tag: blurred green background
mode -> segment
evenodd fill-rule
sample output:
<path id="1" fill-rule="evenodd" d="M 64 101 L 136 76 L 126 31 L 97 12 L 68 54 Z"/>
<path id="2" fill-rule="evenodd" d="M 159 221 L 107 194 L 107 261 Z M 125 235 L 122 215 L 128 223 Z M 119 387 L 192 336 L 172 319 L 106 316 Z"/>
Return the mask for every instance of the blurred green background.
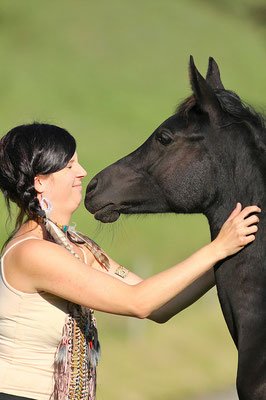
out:
<path id="1" fill-rule="evenodd" d="M 196 64 L 202 73 L 206 74 L 208 57 L 213 56 L 220 66 L 223 81 L 226 88 L 236 91 L 241 97 L 260 109 L 265 106 L 266 81 L 265 72 L 265 27 L 266 13 L 265 0 L 134 0 L 70 1 L 2 0 L 0 6 L 0 94 L 1 136 L 15 125 L 36 120 L 56 124 L 69 130 L 77 138 L 79 159 L 88 172 L 85 184 L 100 170 L 133 150 L 143 142 L 163 120 L 172 114 L 178 102 L 190 93 L 187 68 L 190 53 L 194 56 Z M 201 300 L 165 325 L 97 313 L 103 353 L 98 376 L 98 400 L 169 400 L 186 399 L 230 386 L 235 380 L 237 355 L 221 314 L 215 289 Z M 102 226 L 81 206 L 73 219 L 80 229 L 96 240 L 111 257 L 143 277 L 149 276 L 180 261 L 210 240 L 207 223 L 203 216 L 175 216 L 121 217 L 115 224 Z M 3 244 L 12 225 L 5 225 L 6 215 L 3 200 L 1 196 L 0 240 Z"/>

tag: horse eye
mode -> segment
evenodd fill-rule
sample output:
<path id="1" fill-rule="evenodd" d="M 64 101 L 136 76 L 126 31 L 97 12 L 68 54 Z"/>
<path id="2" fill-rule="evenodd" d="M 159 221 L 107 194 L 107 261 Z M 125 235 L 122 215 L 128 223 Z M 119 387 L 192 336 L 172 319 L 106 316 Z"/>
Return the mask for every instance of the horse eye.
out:
<path id="1" fill-rule="evenodd" d="M 165 146 L 169 144 L 173 141 L 173 138 L 171 136 L 164 132 L 159 133 L 156 137 L 156 141 L 157 139 L 161 144 Z"/>

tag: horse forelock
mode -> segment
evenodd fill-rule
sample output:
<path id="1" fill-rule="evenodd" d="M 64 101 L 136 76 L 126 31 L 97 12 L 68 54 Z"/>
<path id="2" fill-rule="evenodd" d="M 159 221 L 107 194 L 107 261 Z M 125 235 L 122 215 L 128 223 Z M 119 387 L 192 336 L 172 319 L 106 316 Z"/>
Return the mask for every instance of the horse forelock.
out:
<path id="1" fill-rule="evenodd" d="M 176 111 L 175 112 L 176 114 L 180 114 L 186 117 L 188 116 L 189 112 L 196 104 L 196 99 L 194 95 L 192 95 L 187 98 L 181 103 L 176 107 Z"/>

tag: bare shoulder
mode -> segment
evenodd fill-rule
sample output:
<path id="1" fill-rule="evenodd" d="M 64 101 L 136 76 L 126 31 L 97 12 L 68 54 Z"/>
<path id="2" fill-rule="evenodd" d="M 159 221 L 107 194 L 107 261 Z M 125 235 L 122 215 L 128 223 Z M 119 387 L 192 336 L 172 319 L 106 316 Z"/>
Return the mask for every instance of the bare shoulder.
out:
<path id="1" fill-rule="evenodd" d="M 6 255 L 5 264 L 5 273 L 7 281 L 14 288 L 27 293 L 35 293 L 41 291 L 46 291 L 67 299 L 72 287 L 77 289 L 75 290 L 78 294 L 78 283 L 87 281 L 91 268 L 73 256 L 69 251 L 55 243 L 44 240 L 29 239 L 18 244 Z"/>
<path id="2" fill-rule="evenodd" d="M 16 262 L 22 269 L 27 270 L 31 270 L 33 273 L 38 271 L 41 272 L 43 268 L 47 271 L 49 269 L 49 265 L 56 266 L 69 261 L 76 260 L 73 256 L 69 251 L 57 244 L 46 240 L 41 239 L 37 240 L 32 238 L 29 238 L 15 247 L 9 255 L 12 256 L 12 260 Z"/>
<path id="3" fill-rule="evenodd" d="M 57 280 L 63 272 L 63 266 L 67 265 L 70 270 L 72 265 L 81 264 L 83 264 L 65 249 L 57 244 L 35 237 L 37 238 L 28 238 L 17 243 L 14 241 L 6 248 L 11 250 L 7 252 L 4 260 L 5 276 L 9 284 L 16 289 L 25 292 L 32 293 L 43 289 L 37 287 L 39 282 L 41 283 L 44 277 L 50 276 L 52 282 Z M 15 244 L 14 248 L 10 247 Z"/>
<path id="4" fill-rule="evenodd" d="M 13 259 L 20 262 L 21 265 L 26 264 L 32 260 L 36 261 L 41 254 L 42 256 L 44 252 L 47 256 L 51 251 L 54 255 L 61 247 L 52 242 L 36 237 L 26 237 L 25 239 L 12 241 L 7 248 L 7 252 L 14 244 L 14 248 L 6 255 Z"/>
<path id="5" fill-rule="evenodd" d="M 3 263 L 5 278 L 10 285 L 17 290 L 27 293 L 32 293 L 37 292 L 32 283 L 31 276 L 37 267 L 40 271 L 40 267 L 45 263 L 47 252 L 54 251 L 52 244 L 38 237 L 27 237 L 14 239 L 10 242 L 5 250 L 4 255 Z"/>

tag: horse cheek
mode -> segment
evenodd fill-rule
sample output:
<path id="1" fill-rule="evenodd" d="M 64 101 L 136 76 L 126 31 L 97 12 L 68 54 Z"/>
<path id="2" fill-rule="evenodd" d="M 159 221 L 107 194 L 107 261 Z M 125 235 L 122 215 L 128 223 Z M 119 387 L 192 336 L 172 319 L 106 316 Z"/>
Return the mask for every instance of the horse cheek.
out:
<path id="1" fill-rule="evenodd" d="M 189 212 L 193 213 L 200 212 L 200 213 L 204 212 L 214 197 L 215 191 L 213 172 L 210 161 L 206 156 L 204 158 L 196 160 L 190 160 L 185 163 L 180 163 L 172 169 L 168 169 L 162 182 L 163 189 L 167 199 L 171 204 L 174 212 Z"/>

